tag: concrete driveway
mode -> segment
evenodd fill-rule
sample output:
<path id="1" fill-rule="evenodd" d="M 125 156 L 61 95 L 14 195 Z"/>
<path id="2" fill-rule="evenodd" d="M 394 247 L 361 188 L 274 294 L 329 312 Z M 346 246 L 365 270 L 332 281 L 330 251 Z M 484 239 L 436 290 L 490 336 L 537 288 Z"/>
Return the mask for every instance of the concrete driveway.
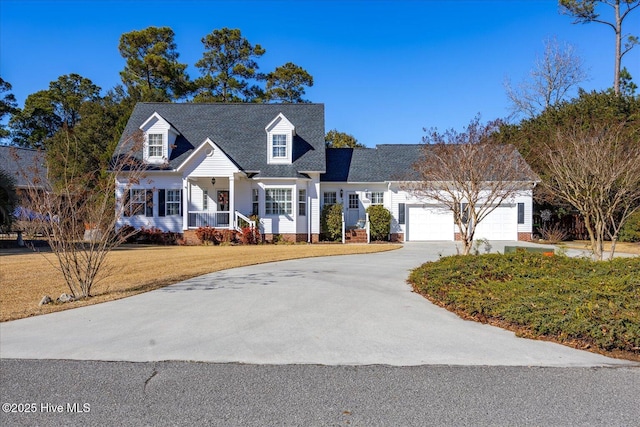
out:
<path id="1" fill-rule="evenodd" d="M 378 254 L 343 256 L 296 260 L 246 267 L 209 274 L 151 292 L 112 302 L 0 324 L 0 358 L 144 361 L 182 360 L 212 362 L 234 362 L 258 364 L 315 364 L 340 365 L 382 364 L 403 366 L 433 364 L 458 365 L 563 366 L 601 366 L 630 364 L 624 361 L 609 358 L 547 342 L 517 338 L 513 333 L 494 327 L 463 320 L 414 293 L 405 282 L 410 270 L 425 261 L 456 252 L 454 243 L 408 243 L 402 249 Z M 502 250 L 498 242 L 493 249 Z"/>

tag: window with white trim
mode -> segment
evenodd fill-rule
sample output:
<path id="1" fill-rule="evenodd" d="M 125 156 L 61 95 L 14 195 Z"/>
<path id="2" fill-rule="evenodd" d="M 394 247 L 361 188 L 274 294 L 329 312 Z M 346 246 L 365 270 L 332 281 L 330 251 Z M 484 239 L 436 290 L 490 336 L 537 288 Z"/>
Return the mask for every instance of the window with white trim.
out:
<path id="1" fill-rule="evenodd" d="M 337 201 L 336 192 L 324 192 L 323 195 L 323 205 L 332 205 L 337 203 Z"/>
<path id="2" fill-rule="evenodd" d="M 300 189 L 298 195 L 298 215 L 302 216 L 306 216 L 306 189 Z"/>
<path id="3" fill-rule="evenodd" d="M 384 192 L 372 192 L 371 195 L 371 204 L 374 205 L 382 205 L 384 202 Z"/>
<path id="4" fill-rule="evenodd" d="M 287 158 L 287 134 L 273 134 L 272 137 L 272 158 L 277 159 L 283 159 Z"/>
<path id="5" fill-rule="evenodd" d="M 130 204 L 130 209 L 131 215 L 141 215 L 145 214 L 147 202 L 146 190 L 142 189 L 131 189 Z"/>
<path id="6" fill-rule="evenodd" d="M 180 215 L 181 190 L 175 190 L 167 189 L 166 194 L 166 216 L 176 215 Z"/>
<path id="7" fill-rule="evenodd" d="M 147 155 L 148 158 L 161 158 L 163 155 L 163 134 L 148 134 Z"/>
<path id="8" fill-rule="evenodd" d="M 292 215 L 292 189 L 277 188 L 265 189 L 265 215 Z"/>
<path id="9" fill-rule="evenodd" d="M 259 190 L 255 187 L 252 191 L 252 214 L 255 215 L 259 215 Z"/>

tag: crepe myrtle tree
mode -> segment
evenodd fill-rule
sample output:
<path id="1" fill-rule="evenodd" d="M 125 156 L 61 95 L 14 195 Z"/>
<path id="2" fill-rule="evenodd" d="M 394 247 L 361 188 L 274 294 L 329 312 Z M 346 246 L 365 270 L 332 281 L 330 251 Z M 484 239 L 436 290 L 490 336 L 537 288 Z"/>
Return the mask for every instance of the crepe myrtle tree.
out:
<path id="1" fill-rule="evenodd" d="M 142 132 L 130 136 L 130 144 L 125 144 L 126 150 L 115 152 L 108 170 L 78 172 L 73 163 L 74 146 L 82 142 L 76 141 L 77 135 L 65 129 L 64 136 L 68 149 L 57 151 L 55 159 L 48 157 L 47 162 L 56 161 L 59 167 L 70 169 L 54 184 L 39 181 L 37 177 L 47 176 L 39 169 L 48 167 L 42 164 L 26 165 L 21 174 L 29 185 L 22 196 L 25 218 L 19 218 L 22 227 L 28 234 L 40 234 L 48 243 L 55 258 L 45 257 L 62 275 L 72 295 L 77 299 L 90 297 L 94 284 L 109 275 L 108 254 L 137 231 L 124 229 L 124 233 L 117 230 L 117 222 L 122 213 L 131 207 L 115 199 L 116 185 L 115 176 L 126 176 L 123 192 L 142 180 L 145 168 L 139 157 L 143 143 Z M 21 164 L 17 149 L 11 153 L 17 164 Z"/>
<path id="2" fill-rule="evenodd" d="M 475 233 L 478 225 L 502 203 L 509 202 L 522 191 L 531 188 L 538 179 L 513 146 L 497 144 L 492 141 L 492 136 L 498 128 L 498 123 L 481 124 L 479 116 L 475 116 L 462 133 L 451 129 L 441 133 L 434 129 L 426 130 L 427 134 L 423 138 L 424 144 L 420 158 L 414 163 L 414 178 L 406 181 L 405 186 L 414 197 L 436 204 L 453 213 L 453 218 L 463 244 L 462 254 L 467 256 L 471 251 Z"/>
<path id="3" fill-rule="evenodd" d="M 640 211 L 640 146 L 636 137 L 625 132 L 625 123 L 602 124 L 589 121 L 576 121 L 573 125 L 557 131 L 556 136 L 547 142 L 542 155 L 550 174 L 542 182 L 554 194 L 575 207 L 584 218 L 586 228 L 589 236 L 593 258 L 600 261 L 603 257 L 603 242 L 606 238 L 611 241 L 611 249 L 609 259 L 613 258 L 619 233 L 625 223 L 634 212 Z"/>

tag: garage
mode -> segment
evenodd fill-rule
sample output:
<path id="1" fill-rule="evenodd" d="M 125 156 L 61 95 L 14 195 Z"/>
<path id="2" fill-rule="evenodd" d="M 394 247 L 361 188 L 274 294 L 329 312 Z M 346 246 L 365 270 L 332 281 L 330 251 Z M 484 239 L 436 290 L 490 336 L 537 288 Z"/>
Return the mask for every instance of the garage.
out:
<path id="1" fill-rule="evenodd" d="M 476 229 L 474 239 L 505 240 L 512 241 L 517 239 L 517 209 L 513 206 L 499 206 L 482 220 L 478 225 Z"/>
<path id="2" fill-rule="evenodd" d="M 443 240 L 450 241 L 454 240 L 454 222 L 452 212 L 446 208 L 433 205 L 415 205 L 407 207 L 407 241 L 434 241 Z"/>

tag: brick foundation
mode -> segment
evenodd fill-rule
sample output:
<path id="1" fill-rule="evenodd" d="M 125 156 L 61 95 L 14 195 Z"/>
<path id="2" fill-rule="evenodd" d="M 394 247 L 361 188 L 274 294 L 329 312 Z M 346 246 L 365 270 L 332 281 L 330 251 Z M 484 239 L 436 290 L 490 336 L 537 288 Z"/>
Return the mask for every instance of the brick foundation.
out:
<path id="1" fill-rule="evenodd" d="M 192 246 L 194 245 L 198 245 L 202 244 L 202 242 L 196 235 L 196 230 L 185 230 L 183 233 L 183 239 L 186 245 Z"/>
<path id="2" fill-rule="evenodd" d="M 461 233 L 457 232 L 455 232 L 454 235 L 454 240 L 457 241 L 462 241 L 462 238 Z"/>
<path id="3" fill-rule="evenodd" d="M 518 235 L 517 240 L 519 241 L 532 242 L 532 233 L 524 232 L 518 232 Z"/>
<path id="4" fill-rule="evenodd" d="M 400 242 L 400 243 L 404 242 L 404 233 L 391 233 L 390 236 L 390 242 L 394 242 L 396 243 Z"/>
<path id="5" fill-rule="evenodd" d="M 299 243 L 308 241 L 308 234 L 304 233 L 300 233 L 296 234 L 279 234 L 281 240 L 289 242 Z M 274 234 L 263 234 L 263 240 L 267 242 L 273 242 L 273 238 Z M 318 234 L 311 234 L 311 243 L 318 243 L 320 239 Z"/>

